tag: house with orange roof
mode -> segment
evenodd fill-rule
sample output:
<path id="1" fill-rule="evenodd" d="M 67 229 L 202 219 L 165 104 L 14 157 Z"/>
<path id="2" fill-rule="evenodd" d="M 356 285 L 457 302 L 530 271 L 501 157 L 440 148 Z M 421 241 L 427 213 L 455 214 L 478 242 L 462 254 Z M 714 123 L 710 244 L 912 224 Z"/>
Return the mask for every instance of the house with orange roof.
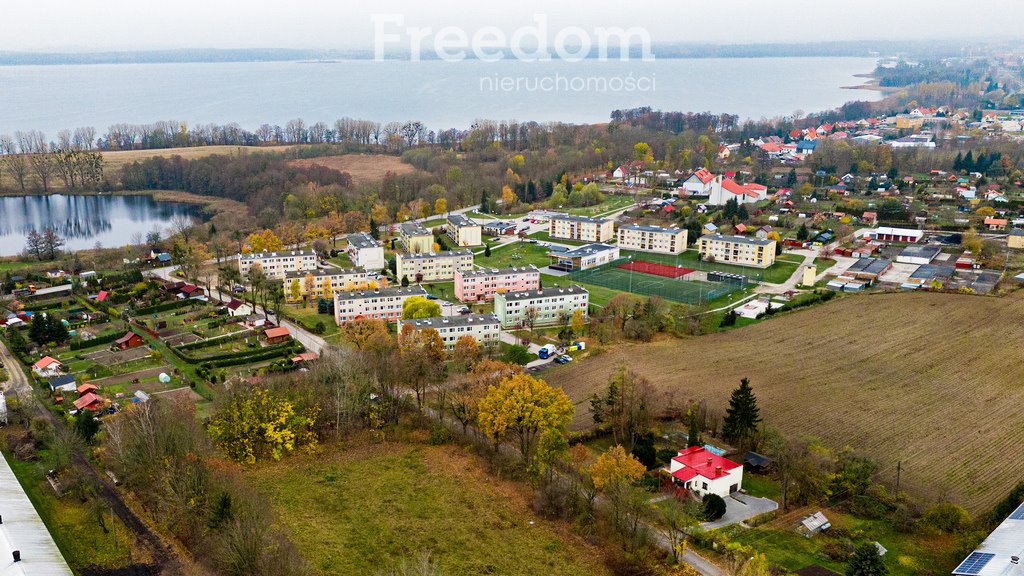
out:
<path id="1" fill-rule="evenodd" d="M 64 371 L 64 367 L 60 362 L 60 361 L 50 356 L 46 356 L 33 364 L 32 369 L 37 375 L 43 378 L 51 378 L 60 374 Z"/>
<path id="2" fill-rule="evenodd" d="M 1003 218 L 999 218 L 987 217 L 984 221 L 984 225 L 988 227 L 989 230 L 993 231 L 997 231 L 1004 230 L 1008 224 L 1008 220 Z"/>
<path id="3" fill-rule="evenodd" d="M 720 186 L 722 181 L 722 177 L 714 174 L 705 168 L 700 168 L 684 181 L 681 186 L 688 195 L 703 196 L 711 196 Z"/>

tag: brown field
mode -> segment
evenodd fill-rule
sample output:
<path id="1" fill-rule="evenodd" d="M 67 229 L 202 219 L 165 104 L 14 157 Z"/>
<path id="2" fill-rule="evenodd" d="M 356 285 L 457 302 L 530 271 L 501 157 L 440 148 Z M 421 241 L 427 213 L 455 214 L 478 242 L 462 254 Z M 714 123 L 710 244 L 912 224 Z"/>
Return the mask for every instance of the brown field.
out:
<path id="1" fill-rule="evenodd" d="M 179 156 L 185 159 L 193 159 L 217 154 L 222 155 L 237 154 L 244 151 L 249 152 L 278 152 L 286 150 L 293 146 L 288 145 L 259 147 L 250 146 L 215 145 L 217 146 L 205 146 L 147 150 L 132 150 L 103 152 L 105 172 L 109 174 L 119 171 L 122 166 L 129 163 L 159 156 L 167 157 Z"/>
<path id="2" fill-rule="evenodd" d="M 577 404 L 576 429 L 591 424 L 586 397 L 604 386 L 611 371 L 621 362 L 650 379 L 664 396 L 660 402 L 702 400 L 723 411 L 731 391 L 743 376 L 750 377 L 766 423 L 791 436 L 817 436 L 836 450 L 847 445 L 880 461 L 880 478 L 891 485 L 898 460 L 902 462 L 902 487 L 923 498 L 949 498 L 975 513 L 985 511 L 1024 478 L 1024 353 L 1024 293 L 1000 299 L 948 294 L 906 293 L 851 297 L 745 328 L 698 338 L 618 345 L 583 361 L 551 371 L 544 379 L 564 388 Z"/>
<path id="3" fill-rule="evenodd" d="M 398 175 L 410 174 L 416 170 L 413 166 L 402 162 L 400 157 L 384 155 L 346 154 L 293 161 L 293 164 L 302 166 L 317 165 L 336 170 L 349 173 L 355 184 L 372 183 L 379 182 L 388 171 Z"/>

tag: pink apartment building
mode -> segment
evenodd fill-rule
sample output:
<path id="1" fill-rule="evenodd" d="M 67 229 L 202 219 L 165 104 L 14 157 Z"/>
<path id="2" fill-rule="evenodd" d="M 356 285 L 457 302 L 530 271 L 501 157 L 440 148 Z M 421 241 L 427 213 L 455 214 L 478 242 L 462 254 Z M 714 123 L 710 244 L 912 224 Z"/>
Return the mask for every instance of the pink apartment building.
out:
<path id="1" fill-rule="evenodd" d="M 540 273 L 534 265 L 528 267 L 515 267 L 500 269 L 486 269 L 467 271 L 456 271 L 454 291 L 456 298 L 462 301 L 479 301 L 492 300 L 497 293 L 519 292 L 540 289 Z"/>

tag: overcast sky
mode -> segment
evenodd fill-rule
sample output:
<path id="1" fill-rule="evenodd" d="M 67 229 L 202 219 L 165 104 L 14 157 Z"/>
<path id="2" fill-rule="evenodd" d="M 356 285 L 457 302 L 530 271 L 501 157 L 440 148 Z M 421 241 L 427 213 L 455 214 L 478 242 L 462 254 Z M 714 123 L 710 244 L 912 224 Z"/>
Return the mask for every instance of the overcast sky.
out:
<path id="1" fill-rule="evenodd" d="M 532 25 L 535 14 L 546 14 L 550 36 L 565 26 L 577 26 L 589 31 L 599 26 L 644 27 L 654 41 L 710 42 L 715 43 L 799 42 L 870 39 L 978 39 L 1015 36 L 1024 17 L 1024 0 L 978 0 L 968 3 L 957 0 L 671 0 L 634 1 L 588 0 L 522 0 L 516 3 L 481 0 L 175 0 L 34 0 L 23 2 L 0 0 L 0 51 L 71 50 L 75 51 L 195 48 L 373 48 L 374 36 L 373 14 L 402 14 L 407 26 L 432 27 L 459 26 L 471 34 L 484 26 L 496 26 L 510 33 L 520 26 Z"/>

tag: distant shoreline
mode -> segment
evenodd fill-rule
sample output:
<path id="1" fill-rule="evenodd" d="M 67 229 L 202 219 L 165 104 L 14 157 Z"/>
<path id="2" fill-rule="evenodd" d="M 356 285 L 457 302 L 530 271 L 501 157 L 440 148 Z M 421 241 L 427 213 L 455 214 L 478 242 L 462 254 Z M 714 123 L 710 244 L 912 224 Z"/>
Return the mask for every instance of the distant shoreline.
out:
<path id="1" fill-rule="evenodd" d="M 865 73 L 861 74 L 854 74 L 855 77 L 868 79 L 867 81 L 858 85 L 841 86 L 840 89 L 853 90 L 871 90 L 883 93 L 891 93 L 897 90 L 890 87 L 884 87 L 880 85 L 880 81 L 871 73 Z"/>

